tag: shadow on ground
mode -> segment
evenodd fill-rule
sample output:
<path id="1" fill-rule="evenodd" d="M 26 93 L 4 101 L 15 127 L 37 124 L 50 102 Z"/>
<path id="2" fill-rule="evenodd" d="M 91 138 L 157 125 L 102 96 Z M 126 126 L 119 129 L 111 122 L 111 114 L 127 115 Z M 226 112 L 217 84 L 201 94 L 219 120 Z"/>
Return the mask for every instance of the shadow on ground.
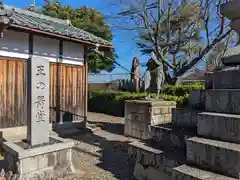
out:
<path id="1" fill-rule="evenodd" d="M 124 135 L 124 124 L 122 123 L 117 123 L 101 122 L 94 121 L 90 121 L 88 122 L 90 126 L 100 127 L 101 129 L 110 133 L 121 135 Z"/>
<path id="2" fill-rule="evenodd" d="M 100 149 L 95 153 L 89 152 L 91 150 L 87 150 L 78 146 L 80 147 L 75 149 L 82 152 L 87 153 L 92 156 L 98 157 L 99 161 L 94 165 L 102 169 L 111 173 L 113 177 L 119 180 L 132 180 L 135 178 L 133 177 L 134 161 L 130 157 L 128 154 L 129 141 L 122 141 L 123 136 L 115 135 L 111 133 L 103 131 L 99 130 L 101 131 L 90 133 L 84 136 L 73 137 L 71 138 L 77 141 L 82 142 L 83 142 L 96 147 Z M 74 158 L 73 156 L 73 162 L 76 166 L 80 160 L 81 157 L 77 157 L 76 153 Z M 107 123 L 103 123 L 104 127 L 109 130 L 111 126 Z"/>

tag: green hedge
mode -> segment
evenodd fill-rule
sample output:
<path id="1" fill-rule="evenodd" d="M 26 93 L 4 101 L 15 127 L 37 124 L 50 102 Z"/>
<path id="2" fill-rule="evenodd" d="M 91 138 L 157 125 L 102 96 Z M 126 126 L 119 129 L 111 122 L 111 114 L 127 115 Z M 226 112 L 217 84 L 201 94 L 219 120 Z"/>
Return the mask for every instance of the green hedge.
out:
<path id="1" fill-rule="evenodd" d="M 133 100 L 140 99 L 146 97 L 146 93 L 137 93 L 123 92 L 103 91 L 91 91 L 90 93 L 89 91 L 88 104 L 88 110 L 92 112 L 105 113 L 110 115 L 123 117 L 124 115 L 124 104 L 125 100 Z M 186 96 L 178 96 L 180 97 L 163 94 L 160 94 L 160 98 L 167 100 L 176 101 L 178 105 L 181 105 L 185 103 L 187 98 L 187 94 Z M 152 94 L 152 97 L 156 95 Z"/>
<path id="2" fill-rule="evenodd" d="M 111 115 L 124 117 L 124 104 L 125 100 L 133 100 L 140 99 L 146 97 L 147 93 L 132 93 L 128 92 L 112 91 L 90 91 L 88 94 L 88 110 L 92 112 L 105 113 Z M 160 98 L 166 100 L 172 101 L 176 101 L 177 102 L 177 106 L 181 106 L 187 103 L 188 96 L 190 91 L 202 89 L 203 89 L 205 85 L 197 83 L 199 84 L 180 85 L 174 86 L 169 86 L 162 91 L 160 95 Z M 156 96 L 156 94 L 151 94 L 152 97 Z"/>
<path id="3" fill-rule="evenodd" d="M 190 92 L 195 90 L 204 89 L 204 84 L 202 83 L 195 83 L 191 84 L 177 85 L 170 85 L 160 92 L 163 94 L 166 94 L 176 96 L 184 96 L 189 94 Z"/>

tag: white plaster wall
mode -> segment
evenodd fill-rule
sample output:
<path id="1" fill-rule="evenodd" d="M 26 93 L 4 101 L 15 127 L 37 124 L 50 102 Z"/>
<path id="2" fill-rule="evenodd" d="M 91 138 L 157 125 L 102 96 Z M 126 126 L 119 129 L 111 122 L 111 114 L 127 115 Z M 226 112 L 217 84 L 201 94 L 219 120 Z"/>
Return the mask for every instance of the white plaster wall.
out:
<path id="1" fill-rule="evenodd" d="M 28 51 L 28 35 L 27 33 L 8 31 L 4 31 L 3 37 L 0 40 L 0 55 L 3 56 L 16 58 L 27 59 L 29 58 Z"/>
<path id="2" fill-rule="evenodd" d="M 11 57 L 16 58 L 27 59 L 29 58 L 28 49 L 28 39 L 29 35 L 27 33 L 11 31 L 12 30 L 6 30 L 8 31 L 4 31 L 3 38 L 0 38 L 0 56 Z M 47 58 L 51 62 L 55 62 L 59 61 L 59 40 L 55 39 L 47 38 L 48 37 L 34 35 L 33 50 L 33 55 Z M 67 64 L 82 65 L 84 64 L 84 49 L 83 45 L 71 42 L 65 41 L 63 43 L 63 57 L 62 62 Z"/>
<path id="3" fill-rule="evenodd" d="M 63 44 L 63 63 L 74 64 L 83 65 L 84 63 L 84 46 L 81 44 L 79 44 L 67 41 L 64 41 Z"/>
<path id="4" fill-rule="evenodd" d="M 34 35 L 33 40 L 33 55 L 36 56 L 47 58 L 50 62 L 57 62 L 59 57 L 59 40 L 55 39 L 51 39 L 46 37 Z"/>

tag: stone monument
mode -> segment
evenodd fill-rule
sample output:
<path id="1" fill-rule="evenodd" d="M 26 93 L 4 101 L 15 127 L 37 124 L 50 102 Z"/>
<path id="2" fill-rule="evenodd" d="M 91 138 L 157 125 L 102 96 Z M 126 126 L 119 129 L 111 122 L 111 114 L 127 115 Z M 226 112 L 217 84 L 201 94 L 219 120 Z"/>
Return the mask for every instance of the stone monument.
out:
<path id="1" fill-rule="evenodd" d="M 176 102 L 169 101 L 165 101 L 159 98 L 159 93 L 161 89 L 165 79 L 163 72 L 163 66 L 161 62 L 157 60 L 157 58 L 154 52 L 152 52 L 151 57 L 147 64 L 147 70 L 144 77 L 144 90 L 149 94 L 145 99 L 125 101 L 125 108 L 124 117 L 125 121 L 124 132 L 125 135 L 140 139 L 146 140 L 150 139 L 150 135 L 149 126 L 152 125 L 156 125 L 163 124 L 171 122 L 172 116 L 172 109 L 176 108 Z M 157 98 L 150 98 L 150 93 L 155 93 L 153 92 L 157 92 Z"/>
<path id="2" fill-rule="evenodd" d="M 33 58 L 28 61 L 28 75 L 27 73 L 28 81 L 28 87 L 27 91 L 28 95 L 27 94 L 28 99 L 27 106 L 28 115 L 27 126 L 28 127 L 27 132 L 27 138 L 28 142 L 32 147 L 43 144 L 49 143 L 49 133 L 48 129 L 49 123 L 49 63 L 47 59 L 41 58 Z"/>
<path id="3" fill-rule="evenodd" d="M 37 57 L 33 57 L 28 60 L 28 72 L 27 76 L 28 82 L 28 90 L 27 103 L 28 109 L 27 118 L 27 139 L 14 142 L 4 142 L 3 147 L 5 151 L 4 158 L 8 166 L 7 169 L 19 174 L 21 179 L 30 179 L 38 177 L 42 177 L 39 179 L 46 179 L 46 177 L 52 176 L 54 172 L 71 173 L 75 171 L 71 159 L 71 154 L 74 143 L 58 137 L 49 136 L 49 63 L 47 59 Z"/>
<path id="4" fill-rule="evenodd" d="M 145 74 L 144 81 L 144 90 L 148 93 L 148 97 L 146 98 L 150 98 L 150 93 L 158 92 L 157 93 L 157 98 L 155 99 L 158 99 L 160 91 L 161 90 L 165 80 L 165 76 L 162 62 L 159 61 L 156 56 L 154 52 L 152 52 L 151 55 L 151 57 L 147 63 L 147 70 Z"/>
<path id="5" fill-rule="evenodd" d="M 139 92 L 140 88 L 140 63 L 138 58 L 136 57 L 135 56 L 132 62 L 131 75 L 130 79 L 131 77 L 131 82 L 132 82 L 134 86 L 134 90 L 135 92 Z"/>

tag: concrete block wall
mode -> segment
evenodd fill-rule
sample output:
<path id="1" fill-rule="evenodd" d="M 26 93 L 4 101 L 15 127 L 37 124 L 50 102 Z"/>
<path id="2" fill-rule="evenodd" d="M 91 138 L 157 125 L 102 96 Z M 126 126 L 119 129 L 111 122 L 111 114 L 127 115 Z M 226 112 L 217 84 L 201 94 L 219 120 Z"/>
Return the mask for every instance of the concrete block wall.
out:
<path id="1" fill-rule="evenodd" d="M 240 119 L 240 115 L 234 114 L 215 113 L 209 112 L 203 112 L 198 114 L 197 119 L 197 130 L 198 134 L 202 137 L 206 137 L 216 139 L 223 141 L 233 142 L 236 143 L 240 143 L 240 124 L 239 126 Z"/>
<path id="2" fill-rule="evenodd" d="M 240 70 L 236 69 L 235 70 L 223 71 L 221 71 L 213 73 L 207 73 L 205 77 L 205 88 L 208 89 L 240 89 L 240 79 L 235 77 L 239 77 L 240 75 Z"/>
<path id="3" fill-rule="evenodd" d="M 197 115 L 200 111 L 190 108 L 181 108 L 183 109 L 176 108 L 178 109 L 173 109 L 172 115 L 173 113 L 172 119 L 172 123 L 178 126 L 191 127 L 196 127 L 197 125 Z"/>
<path id="4" fill-rule="evenodd" d="M 171 149 L 179 150 L 179 153 L 182 153 L 186 148 L 186 143 L 187 139 L 192 137 L 196 136 L 196 128 L 187 127 L 183 127 L 177 126 L 173 124 L 162 124 L 164 125 L 151 126 L 151 133 L 152 141 L 151 146 L 152 144 L 155 148 L 162 149 Z"/>
<path id="5" fill-rule="evenodd" d="M 239 178 L 240 166 L 239 155 L 240 157 L 240 145 L 232 143 L 219 141 L 210 139 L 195 137 L 188 139 L 187 144 L 187 160 L 188 164 L 192 164 L 202 169 L 205 169 L 209 171 L 216 172 L 220 173 L 233 178 Z"/>
<path id="6" fill-rule="evenodd" d="M 195 90 L 197 91 L 193 91 L 189 94 L 189 98 L 188 103 L 190 107 L 197 109 L 204 109 L 205 107 L 205 91 L 203 90 Z"/>
<path id="7" fill-rule="evenodd" d="M 206 73 L 205 76 L 205 89 L 213 89 L 213 73 Z"/>
<path id="8" fill-rule="evenodd" d="M 206 96 L 205 107 L 206 111 L 222 113 L 229 113 L 236 114 L 240 114 L 240 89 L 215 89 L 211 90 L 206 90 Z"/>
<path id="9" fill-rule="evenodd" d="M 152 138 L 150 136 L 149 125 L 156 125 L 161 124 L 168 123 L 172 121 L 172 109 L 176 108 L 176 103 L 171 101 L 151 100 L 153 101 L 147 100 L 134 100 L 130 101 L 126 101 L 125 104 L 125 127 L 124 134 L 133 137 L 141 139 L 148 139 Z"/>

